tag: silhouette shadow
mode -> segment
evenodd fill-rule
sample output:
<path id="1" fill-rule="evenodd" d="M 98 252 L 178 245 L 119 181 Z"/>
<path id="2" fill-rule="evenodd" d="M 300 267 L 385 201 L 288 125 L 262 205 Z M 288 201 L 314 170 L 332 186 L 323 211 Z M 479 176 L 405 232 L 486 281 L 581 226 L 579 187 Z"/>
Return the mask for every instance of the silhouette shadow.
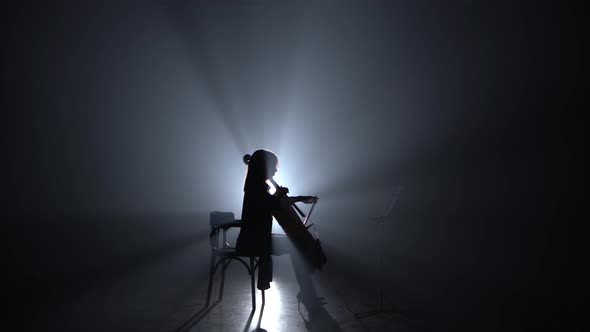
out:
<path id="1" fill-rule="evenodd" d="M 262 304 L 261 304 L 259 316 L 256 328 L 251 331 L 256 332 L 266 332 L 268 331 L 260 327 L 263 314 L 265 306 L 265 295 L 263 290 L 262 295 Z M 256 310 L 257 309 L 252 309 L 252 310 L 245 325 L 243 332 L 247 332 L 250 331 L 250 328 L 254 314 Z"/>
<path id="2" fill-rule="evenodd" d="M 263 314 L 265 306 L 265 305 L 264 301 L 261 306 L 260 311 L 259 317 L 256 330 L 254 331 L 261 332 L 268 332 L 264 329 L 263 329 L 260 327 Z"/>
<path id="3" fill-rule="evenodd" d="M 336 332 L 343 331 L 338 324 L 331 315 L 327 312 L 323 306 L 320 306 L 308 312 L 309 319 L 306 320 L 303 314 L 299 308 L 299 312 L 301 316 L 305 323 L 305 327 L 310 331 L 327 332 Z"/>
<path id="4" fill-rule="evenodd" d="M 175 330 L 175 332 L 182 332 L 190 330 L 193 327 L 202 319 L 216 306 L 222 301 L 219 300 L 217 301 L 211 305 L 206 305 L 191 317 L 188 320 Z M 253 309 L 250 317 L 252 317 L 254 313 Z"/>
<path id="5" fill-rule="evenodd" d="M 255 311 L 255 309 L 252 309 L 247 321 L 244 328 L 243 332 L 248 332 L 249 330 L 250 325 L 252 321 Z"/>

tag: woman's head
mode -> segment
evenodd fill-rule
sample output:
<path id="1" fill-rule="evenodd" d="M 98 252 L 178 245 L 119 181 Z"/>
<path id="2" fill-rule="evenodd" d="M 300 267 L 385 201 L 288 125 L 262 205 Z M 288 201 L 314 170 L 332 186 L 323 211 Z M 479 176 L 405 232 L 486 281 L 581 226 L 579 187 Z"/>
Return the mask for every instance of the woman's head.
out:
<path id="1" fill-rule="evenodd" d="M 243 158 L 244 163 L 248 164 L 248 169 L 245 184 L 245 190 L 252 185 L 259 185 L 264 184 L 267 179 L 271 179 L 277 171 L 278 165 L 278 158 L 274 153 L 268 150 L 261 149 L 256 151 L 251 155 L 246 154 Z"/>

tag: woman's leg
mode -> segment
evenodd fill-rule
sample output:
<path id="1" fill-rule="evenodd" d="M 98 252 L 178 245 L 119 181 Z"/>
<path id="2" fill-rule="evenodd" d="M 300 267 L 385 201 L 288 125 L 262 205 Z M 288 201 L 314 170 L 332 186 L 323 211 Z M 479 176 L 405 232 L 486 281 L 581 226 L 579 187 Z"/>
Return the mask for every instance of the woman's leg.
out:
<path id="1" fill-rule="evenodd" d="M 312 277 L 311 270 L 308 264 L 294 246 L 292 246 L 292 250 L 290 254 L 295 276 L 300 287 L 300 289 L 304 296 L 311 298 L 316 296 L 316 292 Z"/>
<path id="2" fill-rule="evenodd" d="M 270 288 L 270 282 L 272 282 L 273 266 L 272 259 L 270 255 L 265 256 L 260 256 L 258 263 L 258 273 L 257 288 L 260 290 L 265 290 Z"/>
<path id="3" fill-rule="evenodd" d="M 313 281 L 311 272 L 312 270 L 290 239 L 286 237 L 273 237 L 273 255 L 282 255 L 287 253 L 291 256 L 291 260 L 295 276 L 299 286 L 300 290 L 298 297 L 309 310 L 317 301 L 317 293 Z"/>

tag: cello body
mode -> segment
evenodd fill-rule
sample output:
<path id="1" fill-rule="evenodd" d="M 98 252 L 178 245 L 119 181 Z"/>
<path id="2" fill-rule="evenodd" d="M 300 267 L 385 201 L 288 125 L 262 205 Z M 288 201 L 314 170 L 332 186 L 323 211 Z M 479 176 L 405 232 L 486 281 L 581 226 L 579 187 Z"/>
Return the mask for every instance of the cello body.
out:
<path id="1" fill-rule="evenodd" d="M 327 263 L 327 258 L 321 246 L 319 239 L 314 238 L 300 218 L 297 212 L 293 206 L 287 206 L 289 207 L 271 212 L 274 217 L 285 232 L 287 236 L 292 242 L 312 270 L 316 268 L 320 270 Z M 274 196 L 281 197 L 285 197 L 288 195 L 274 182 L 276 189 Z"/>

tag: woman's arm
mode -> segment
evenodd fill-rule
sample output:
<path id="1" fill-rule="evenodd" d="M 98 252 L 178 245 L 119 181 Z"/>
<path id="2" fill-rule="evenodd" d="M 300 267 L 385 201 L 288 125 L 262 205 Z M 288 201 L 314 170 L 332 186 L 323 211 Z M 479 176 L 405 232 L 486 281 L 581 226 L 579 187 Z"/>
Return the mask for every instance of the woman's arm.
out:
<path id="1" fill-rule="evenodd" d="M 296 196 L 292 197 L 282 197 L 280 198 L 280 202 L 281 208 L 286 208 L 291 205 L 297 202 L 302 202 L 306 204 L 309 204 L 317 202 L 318 198 L 314 196 Z"/>

